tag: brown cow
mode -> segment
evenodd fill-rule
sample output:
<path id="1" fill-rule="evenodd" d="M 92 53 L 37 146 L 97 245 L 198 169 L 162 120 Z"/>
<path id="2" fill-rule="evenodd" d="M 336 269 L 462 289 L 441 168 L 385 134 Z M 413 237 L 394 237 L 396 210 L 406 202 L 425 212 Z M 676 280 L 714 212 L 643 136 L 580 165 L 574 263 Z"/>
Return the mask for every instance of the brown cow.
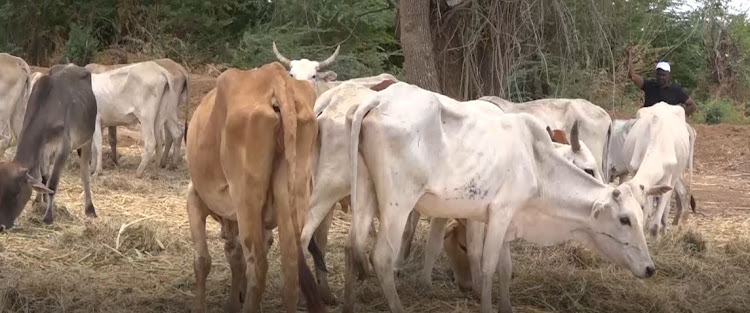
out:
<path id="1" fill-rule="evenodd" d="M 264 243 L 264 230 L 274 227 L 273 218 L 269 218 L 272 202 L 277 215 L 284 282 L 284 301 L 287 312 L 296 312 L 299 274 L 299 283 L 310 312 L 325 312 L 311 273 L 305 261 L 299 242 L 300 226 L 298 222 L 304 215 L 309 204 L 310 160 L 317 133 L 317 123 L 312 112 L 316 94 L 310 83 L 291 78 L 280 63 L 274 62 L 258 68 L 246 71 L 230 69 L 221 74 L 214 89 L 206 96 L 193 114 L 187 136 L 187 161 L 191 179 L 188 192 L 187 207 L 195 253 L 194 266 L 197 284 L 196 288 L 195 311 L 205 312 L 205 286 L 211 263 L 206 241 L 205 221 L 209 214 L 221 223 L 226 242 L 225 249 L 232 275 L 228 307 L 231 312 L 239 309 L 243 281 L 246 277 L 249 300 L 244 303 L 244 312 L 259 312 L 268 265 Z"/>

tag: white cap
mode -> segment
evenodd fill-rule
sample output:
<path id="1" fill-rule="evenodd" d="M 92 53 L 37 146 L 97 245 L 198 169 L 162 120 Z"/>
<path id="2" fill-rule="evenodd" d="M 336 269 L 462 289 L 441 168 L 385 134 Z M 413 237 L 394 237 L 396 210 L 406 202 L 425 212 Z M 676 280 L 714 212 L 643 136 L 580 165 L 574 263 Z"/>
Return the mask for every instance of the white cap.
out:
<path id="1" fill-rule="evenodd" d="M 658 62 L 656 66 L 656 69 L 660 69 L 667 72 L 671 72 L 671 68 L 669 63 L 662 61 L 660 62 Z"/>

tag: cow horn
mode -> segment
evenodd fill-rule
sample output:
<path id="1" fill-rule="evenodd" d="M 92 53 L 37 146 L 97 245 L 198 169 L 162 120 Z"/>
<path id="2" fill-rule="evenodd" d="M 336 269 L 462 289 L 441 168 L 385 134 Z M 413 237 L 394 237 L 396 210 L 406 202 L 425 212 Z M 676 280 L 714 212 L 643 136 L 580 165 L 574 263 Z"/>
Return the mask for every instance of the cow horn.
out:
<path id="1" fill-rule="evenodd" d="M 289 66 L 290 66 L 291 61 L 282 55 L 278 50 L 274 40 L 273 45 L 273 51 L 279 61 L 288 67 Z"/>
<path id="2" fill-rule="evenodd" d="M 554 141 L 554 137 L 553 139 L 554 136 L 550 127 L 548 126 L 547 125 L 546 130 L 552 140 Z"/>
<path id="3" fill-rule="evenodd" d="M 578 131 L 579 122 L 575 121 L 572 128 L 571 133 L 571 143 L 572 149 L 575 153 L 576 152 L 580 151 L 581 148 L 579 140 Z"/>
<path id="4" fill-rule="evenodd" d="M 322 69 L 329 65 L 334 61 L 338 54 L 339 53 L 340 45 L 338 45 L 336 49 L 332 55 L 325 60 L 321 62 L 319 62 L 318 70 Z"/>

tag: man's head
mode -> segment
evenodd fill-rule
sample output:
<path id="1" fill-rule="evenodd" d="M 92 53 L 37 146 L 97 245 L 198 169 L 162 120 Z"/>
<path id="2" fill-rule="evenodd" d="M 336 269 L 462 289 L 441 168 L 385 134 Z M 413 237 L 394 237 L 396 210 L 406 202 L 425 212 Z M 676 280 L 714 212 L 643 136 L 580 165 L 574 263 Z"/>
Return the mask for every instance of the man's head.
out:
<path id="1" fill-rule="evenodd" d="M 656 68 L 656 73 L 657 81 L 662 88 L 665 88 L 669 86 L 671 82 L 671 68 L 669 63 L 662 61 L 657 63 Z"/>

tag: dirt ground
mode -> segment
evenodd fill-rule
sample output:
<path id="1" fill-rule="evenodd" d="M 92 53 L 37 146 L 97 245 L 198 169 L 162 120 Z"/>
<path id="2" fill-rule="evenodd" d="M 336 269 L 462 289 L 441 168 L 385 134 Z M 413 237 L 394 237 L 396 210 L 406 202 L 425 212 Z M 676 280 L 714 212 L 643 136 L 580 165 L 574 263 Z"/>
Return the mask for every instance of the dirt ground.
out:
<path id="1" fill-rule="evenodd" d="M 105 139 L 103 174 L 93 182 L 93 198 L 99 218 L 85 218 L 76 156 L 71 153 L 56 199 L 58 207 L 55 223 L 48 227 L 41 223 L 42 213 L 29 204 L 11 233 L 0 235 L 0 312 L 189 312 L 193 297 L 194 279 L 192 260 L 193 251 L 185 208 L 188 174 L 184 162 L 176 170 L 154 169 L 152 164 L 143 179 L 134 178 L 143 143 L 124 136 L 120 139 L 120 167 L 113 166 Z M 639 281 L 629 273 L 576 244 L 542 248 L 519 242 L 513 244 L 514 276 L 510 287 L 515 312 L 750 312 L 750 127 L 726 125 L 694 125 L 697 132 L 693 186 L 699 214 L 693 214 L 679 229 L 671 228 L 667 237 L 648 242 L 657 268 L 656 277 Z M 407 312 L 478 312 L 478 301 L 459 291 L 452 281 L 444 254 L 438 260 L 432 290 L 418 290 L 413 283 L 421 267 L 422 247 L 426 239 L 428 221 L 422 220 L 403 276 L 397 280 L 400 298 Z M 229 271 L 216 223 L 209 221 L 209 244 L 213 265 L 208 280 L 208 299 L 211 312 L 220 312 L 228 291 Z M 339 300 L 343 295 L 343 244 L 349 224 L 349 216 L 337 210 L 329 238 L 328 261 L 331 285 Z M 387 312 L 388 308 L 375 276 L 358 285 L 356 312 Z M 276 243 L 271 250 L 269 280 L 263 304 L 264 312 L 282 312 L 278 248 Z M 191 76 L 191 107 L 195 107 L 215 82 L 211 77 Z M 340 306 L 333 306 L 329 311 L 340 312 Z"/>

